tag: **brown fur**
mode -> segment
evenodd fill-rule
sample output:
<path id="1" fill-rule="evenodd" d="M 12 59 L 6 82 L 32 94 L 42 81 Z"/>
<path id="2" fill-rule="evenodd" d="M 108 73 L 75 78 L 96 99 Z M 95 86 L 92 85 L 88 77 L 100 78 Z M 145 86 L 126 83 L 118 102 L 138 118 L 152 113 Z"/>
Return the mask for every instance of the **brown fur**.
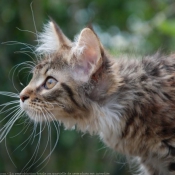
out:
<path id="1" fill-rule="evenodd" d="M 33 77 L 30 83 L 21 93 L 21 100 L 25 95 L 28 98 L 22 102 L 21 106 L 33 120 L 38 121 L 46 120 L 37 117 L 38 112 L 42 117 L 42 112 L 52 114 L 53 118 L 46 118 L 49 120 L 58 120 L 64 123 L 65 127 L 70 128 L 75 125 L 84 132 L 86 131 L 100 135 L 101 139 L 111 148 L 130 156 L 139 157 L 139 160 L 142 165 L 140 174 L 151 175 L 171 175 L 175 174 L 175 76 L 175 55 L 166 56 L 162 56 L 158 53 L 150 57 L 145 57 L 141 60 L 138 60 L 122 58 L 114 60 L 106 53 L 98 39 L 91 29 L 87 28 L 81 32 L 78 42 L 72 43 L 66 38 L 53 21 L 52 24 L 52 30 L 57 33 L 59 42 L 61 42 L 59 49 L 49 55 L 42 52 L 43 58 L 37 65 L 33 73 Z M 43 85 L 49 75 L 58 81 L 54 88 L 46 90 Z M 36 99 L 41 109 L 36 105 Z"/>

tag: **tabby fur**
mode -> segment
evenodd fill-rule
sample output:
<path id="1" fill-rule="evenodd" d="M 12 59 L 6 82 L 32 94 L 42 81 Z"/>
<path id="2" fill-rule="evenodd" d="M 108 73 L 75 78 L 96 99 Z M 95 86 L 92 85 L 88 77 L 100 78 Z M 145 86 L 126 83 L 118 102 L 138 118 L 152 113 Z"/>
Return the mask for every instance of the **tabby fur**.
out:
<path id="1" fill-rule="evenodd" d="M 147 175 L 175 175 L 175 55 L 163 56 L 158 53 L 152 56 L 146 56 L 141 59 L 134 59 L 122 56 L 115 59 L 106 52 L 99 40 L 97 36 L 91 28 L 84 28 L 75 42 L 71 42 L 62 32 L 54 21 L 50 21 L 44 28 L 44 32 L 39 35 L 38 40 L 39 44 L 36 51 L 42 58 L 37 64 L 33 71 L 33 77 L 28 85 L 22 91 L 20 95 L 21 101 L 21 108 L 26 111 L 30 118 L 38 123 L 47 119 L 43 116 L 48 115 L 47 120 L 52 119 L 60 121 L 68 129 L 75 127 L 83 132 L 87 132 L 99 135 L 105 144 L 109 147 L 128 156 L 135 157 L 140 161 L 140 170 L 138 174 Z M 45 88 L 45 83 L 48 77 L 53 77 L 57 82 L 55 86 L 49 90 Z"/>

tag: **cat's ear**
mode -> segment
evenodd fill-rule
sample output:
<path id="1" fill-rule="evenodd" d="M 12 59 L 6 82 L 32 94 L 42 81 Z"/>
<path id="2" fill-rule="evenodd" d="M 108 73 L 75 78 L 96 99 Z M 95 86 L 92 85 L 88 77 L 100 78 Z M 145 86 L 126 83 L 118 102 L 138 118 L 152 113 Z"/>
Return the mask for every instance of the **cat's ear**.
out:
<path id="1" fill-rule="evenodd" d="M 51 54 L 56 52 L 63 46 L 69 46 L 71 45 L 71 41 L 64 35 L 62 31 L 56 23 L 52 20 L 51 19 L 44 27 L 44 31 L 38 35 L 37 42 L 38 40 L 38 47 L 36 48 L 36 52 L 40 54 Z"/>
<path id="2" fill-rule="evenodd" d="M 101 46 L 99 40 L 94 32 L 90 28 L 86 28 L 82 30 L 80 34 L 77 42 L 75 47 L 73 51 L 76 56 L 77 60 L 77 62 L 74 67 L 74 72 L 78 78 L 79 79 L 82 81 L 88 81 L 91 76 L 99 69 L 102 64 L 101 51 Z"/>

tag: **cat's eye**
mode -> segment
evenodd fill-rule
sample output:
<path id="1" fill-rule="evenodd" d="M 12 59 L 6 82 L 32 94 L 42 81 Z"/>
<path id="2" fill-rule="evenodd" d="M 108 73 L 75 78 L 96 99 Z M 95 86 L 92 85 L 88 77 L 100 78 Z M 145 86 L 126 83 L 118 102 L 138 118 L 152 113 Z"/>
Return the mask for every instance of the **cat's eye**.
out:
<path id="1" fill-rule="evenodd" d="M 44 85 L 45 89 L 52 89 L 57 83 L 57 81 L 53 78 L 48 78 L 45 83 Z"/>

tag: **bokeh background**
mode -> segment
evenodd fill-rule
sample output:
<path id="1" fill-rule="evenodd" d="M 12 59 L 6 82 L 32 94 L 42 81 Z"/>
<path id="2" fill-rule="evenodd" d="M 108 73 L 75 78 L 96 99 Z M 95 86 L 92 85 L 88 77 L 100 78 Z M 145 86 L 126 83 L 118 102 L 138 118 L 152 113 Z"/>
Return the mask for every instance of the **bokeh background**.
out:
<path id="1" fill-rule="evenodd" d="M 32 11 L 33 10 L 37 31 L 41 31 L 44 23 L 48 21 L 50 16 L 57 22 L 67 36 L 73 40 L 75 35 L 84 27 L 91 22 L 101 41 L 108 50 L 117 57 L 123 52 L 129 55 L 145 55 L 154 53 L 159 50 L 166 54 L 175 51 L 175 4 L 174 0 L 114 0 L 33 0 L 32 10 L 30 6 L 32 1 L 22 0 L 0 0 L 0 42 L 2 43 L 0 46 L 0 91 L 8 91 L 17 93 L 28 83 L 27 70 L 19 70 L 25 66 L 20 66 L 13 77 L 14 66 L 21 63 L 35 59 L 34 55 L 28 51 L 27 55 L 21 52 L 30 50 L 31 49 L 21 43 L 25 43 L 36 46 L 37 45 Z M 129 167 L 126 158 L 119 154 L 105 147 L 98 137 L 74 131 L 67 131 L 60 125 L 60 130 L 59 140 L 55 149 L 51 156 L 43 163 L 42 162 L 49 155 L 50 147 L 54 146 L 57 134 L 54 128 L 54 124 L 51 124 L 52 132 L 51 146 L 49 143 L 46 150 L 48 135 L 47 127 L 42 132 L 41 140 L 39 145 L 37 144 L 39 139 L 38 135 L 27 143 L 25 139 L 29 138 L 33 130 L 33 123 L 25 117 L 16 122 L 5 140 L 0 143 L 0 172 L 21 172 L 22 170 L 27 172 L 68 173 L 80 173 L 84 172 L 91 173 L 105 172 L 114 175 L 130 175 L 130 172 L 136 168 L 136 166 Z M 11 116 L 2 121 L 8 113 L 0 115 L 0 135 L 3 131 L 3 126 L 10 120 Z M 1 95 L 0 98 L 0 105 L 12 99 Z M 34 151 L 40 146 L 39 152 Z M 8 41 L 16 41 L 4 44 Z M 39 132 L 39 127 L 36 131 Z"/>

